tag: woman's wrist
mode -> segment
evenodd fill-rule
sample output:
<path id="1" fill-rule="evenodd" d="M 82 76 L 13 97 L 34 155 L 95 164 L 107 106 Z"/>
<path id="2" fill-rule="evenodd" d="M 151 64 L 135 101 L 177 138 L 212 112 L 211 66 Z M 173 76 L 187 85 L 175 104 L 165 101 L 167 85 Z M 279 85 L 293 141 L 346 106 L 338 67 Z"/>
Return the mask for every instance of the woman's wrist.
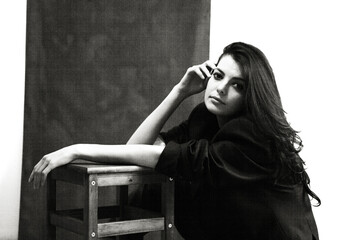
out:
<path id="1" fill-rule="evenodd" d="M 179 100 L 180 99 L 182 101 L 186 99 L 188 97 L 192 95 L 185 89 L 185 88 L 180 85 L 180 83 L 179 83 L 175 85 L 172 90 Z"/>

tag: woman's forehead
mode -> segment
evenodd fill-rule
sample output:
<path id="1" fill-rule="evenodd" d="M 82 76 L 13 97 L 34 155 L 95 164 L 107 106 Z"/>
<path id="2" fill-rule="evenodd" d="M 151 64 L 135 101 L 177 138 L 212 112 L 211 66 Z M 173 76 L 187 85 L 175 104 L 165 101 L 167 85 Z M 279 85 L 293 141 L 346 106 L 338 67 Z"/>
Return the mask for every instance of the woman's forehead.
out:
<path id="1" fill-rule="evenodd" d="M 226 75 L 233 78 L 243 78 L 241 68 L 239 65 L 240 64 L 236 62 L 231 55 L 224 55 L 220 60 L 217 66 L 217 69 L 222 72 Z"/>

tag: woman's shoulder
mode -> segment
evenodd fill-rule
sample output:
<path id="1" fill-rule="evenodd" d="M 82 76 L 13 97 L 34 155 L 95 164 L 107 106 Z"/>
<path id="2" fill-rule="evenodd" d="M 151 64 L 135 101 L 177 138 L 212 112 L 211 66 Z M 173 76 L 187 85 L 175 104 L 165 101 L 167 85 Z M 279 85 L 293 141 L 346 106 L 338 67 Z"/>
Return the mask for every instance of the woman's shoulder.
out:
<path id="1" fill-rule="evenodd" d="M 204 101 L 195 107 L 190 114 L 188 119 L 189 127 L 189 131 L 197 134 L 195 135 L 204 135 L 204 134 L 214 141 L 219 141 L 224 140 L 229 141 L 246 140 L 255 143 L 268 144 L 268 139 L 263 136 L 256 126 L 256 125 L 252 118 L 249 114 L 244 114 L 237 117 L 231 120 L 223 126 L 219 128 L 216 116 L 207 110 Z"/>

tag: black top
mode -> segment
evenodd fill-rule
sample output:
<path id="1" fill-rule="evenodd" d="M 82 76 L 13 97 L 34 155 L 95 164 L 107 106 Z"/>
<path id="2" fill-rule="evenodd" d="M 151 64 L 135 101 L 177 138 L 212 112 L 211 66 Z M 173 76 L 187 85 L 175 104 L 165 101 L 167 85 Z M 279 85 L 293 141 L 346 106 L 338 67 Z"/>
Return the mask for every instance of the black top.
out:
<path id="1" fill-rule="evenodd" d="M 161 134 L 166 146 L 160 158 L 155 170 L 175 178 L 175 225 L 184 238 L 188 240 L 193 239 L 274 239 L 318 239 L 318 234 L 309 199 L 302 182 L 276 183 L 274 179 L 276 164 L 270 142 L 257 133 L 253 123 L 248 117 L 244 116 L 231 120 L 219 129 L 216 116 L 210 113 L 202 103 L 193 110 L 188 120 L 167 132 Z"/>

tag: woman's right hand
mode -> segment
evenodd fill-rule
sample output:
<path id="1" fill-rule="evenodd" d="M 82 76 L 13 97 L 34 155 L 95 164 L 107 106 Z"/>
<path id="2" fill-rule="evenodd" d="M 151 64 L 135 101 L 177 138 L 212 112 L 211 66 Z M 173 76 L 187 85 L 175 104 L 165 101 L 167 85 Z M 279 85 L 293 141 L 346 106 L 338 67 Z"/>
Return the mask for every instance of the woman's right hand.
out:
<path id="1" fill-rule="evenodd" d="M 214 68 L 216 68 L 216 67 L 215 63 L 209 60 L 201 64 L 193 66 L 187 69 L 186 73 L 177 85 L 179 91 L 187 97 L 201 92 L 205 89 L 207 84 L 207 80 L 211 77 L 211 73 Z"/>
<path id="2" fill-rule="evenodd" d="M 69 163 L 74 160 L 75 160 L 75 145 L 73 145 L 61 149 L 46 155 L 36 164 L 30 176 L 28 181 L 29 183 L 33 182 L 33 189 L 37 189 L 41 186 L 43 186 L 46 180 L 48 173 L 52 170 L 58 167 Z"/>

